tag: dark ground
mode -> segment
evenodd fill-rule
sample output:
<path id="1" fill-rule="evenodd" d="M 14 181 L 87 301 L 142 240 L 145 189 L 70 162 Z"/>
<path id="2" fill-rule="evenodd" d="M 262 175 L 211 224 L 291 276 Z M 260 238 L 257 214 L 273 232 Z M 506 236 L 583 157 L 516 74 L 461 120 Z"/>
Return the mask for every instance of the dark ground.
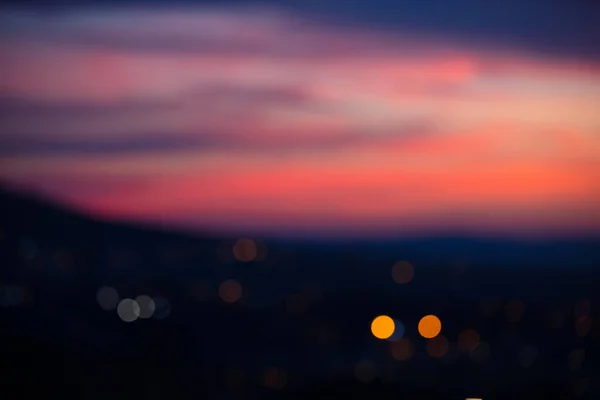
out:
<path id="1" fill-rule="evenodd" d="M 98 221 L 4 189 L 0 196 L 0 393 L 3 399 L 37 398 L 120 399 L 266 399 L 270 398 L 333 399 L 357 398 L 434 399 L 543 399 L 600 398 L 600 250 L 597 240 L 522 242 L 501 239 L 439 238 L 342 243 L 264 240 L 258 242 L 262 261 L 235 262 L 231 249 L 236 239 L 201 237 Z M 145 294 L 167 298 L 171 307 L 157 318 L 124 323 L 115 312 L 101 309 L 95 297 L 99 287 L 114 286 L 124 298 Z M 392 342 L 375 339 L 370 332 L 370 321 L 381 313 L 401 320 L 415 353 L 406 361 L 392 358 Z M 418 336 L 417 323 L 424 314 L 439 315 L 450 348 L 440 359 L 428 355 L 427 340 Z M 231 305 L 218 297 L 219 283 L 233 277 L 244 287 L 241 300 Z M 415 267 L 414 281 L 398 286 L 390 277 L 391 268 L 397 260 L 409 260 Z M 457 349 L 458 334 L 468 327 L 479 332 L 482 344 L 470 353 Z M 522 308 L 522 318 L 508 321 L 515 304 Z"/>

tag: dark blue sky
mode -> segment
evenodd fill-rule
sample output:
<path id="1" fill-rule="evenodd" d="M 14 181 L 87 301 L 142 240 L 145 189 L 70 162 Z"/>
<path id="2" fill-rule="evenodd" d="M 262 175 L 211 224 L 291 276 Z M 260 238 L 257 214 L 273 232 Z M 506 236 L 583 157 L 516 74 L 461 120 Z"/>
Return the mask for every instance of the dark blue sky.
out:
<path id="1" fill-rule="evenodd" d="M 124 0 L 118 1 L 84 0 L 58 1 L 11 0 L 0 2 L 6 6 L 33 7 L 45 10 L 61 6 L 111 6 L 162 7 L 171 8 L 180 5 L 228 5 L 235 7 L 250 4 L 273 5 L 308 13 L 311 18 L 361 26 L 365 28 L 399 30 L 424 34 L 444 35 L 521 48 L 546 54 L 571 57 L 600 59 L 600 2 L 593 0 L 376 0 L 263 0 L 259 2 L 252 0 L 202 0 L 194 1 Z"/>

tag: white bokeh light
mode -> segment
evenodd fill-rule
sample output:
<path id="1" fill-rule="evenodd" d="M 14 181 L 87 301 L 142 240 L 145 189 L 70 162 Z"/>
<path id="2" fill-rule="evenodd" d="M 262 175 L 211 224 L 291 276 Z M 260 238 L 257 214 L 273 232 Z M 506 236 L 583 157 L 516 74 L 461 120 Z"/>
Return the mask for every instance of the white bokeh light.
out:
<path id="1" fill-rule="evenodd" d="M 138 304 L 135 300 L 131 299 L 124 299 L 119 302 L 117 309 L 117 312 L 120 318 L 125 322 L 131 322 L 135 321 L 140 313 L 140 308 Z"/>
<path id="2" fill-rule="evenodd" d="M 139 307 L 139 314 L 135 314 L 140 318 L 144 319 L 151 318 L 155 312 L 156 306 L 154 300 L 150 297 L 146 295 L 141 295 L 137 297 L 136 296 L 135 301 Z"/>
<path id="3" fill-rule="evenodd" d="M 171 311 L 171 306 L 168 300 L 162 297 L 155 297 L 154 300 L 155 305 L 155 309 L 154 318 L 160 319 L 164 319 L 168 317 Z"/>
<path id="4" fill-rule="evenodd" d="M 111 311 L 115 309 L 119 303 L 120 297 L 116 289 L 108 286 L 105 286 L 100 288 L 97 292 L 96 298 L 98 303 L 103 310 L 107 311 Z"/>

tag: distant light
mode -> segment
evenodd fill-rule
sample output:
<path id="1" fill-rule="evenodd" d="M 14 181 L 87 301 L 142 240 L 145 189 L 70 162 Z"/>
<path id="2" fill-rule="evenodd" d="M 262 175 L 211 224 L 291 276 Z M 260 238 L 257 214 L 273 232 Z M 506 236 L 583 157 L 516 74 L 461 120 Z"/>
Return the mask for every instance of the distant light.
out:
<path id="1" fill-rule="evenodd" d="M 576 318 L 585 317 L 585 316 L 589 316 L 591 312 L 591 304 L 590 300 L 582 300 L 575 306 L 574 313 Z"/>
<path id="2" fill-rule="evenodd" d="M 588 390 L 589 386 L 589 379 L 587 378 L 579 378 L 575 383 L 573 387 L 574 392 L 576 396 L 581 396 Z"/>
<path id="3" fill-rule="evenodd" d="M 319 285 L 316 283 L 309 283 L 311 284 L 307 284 L 304 288 L 304 292 L 310 301 L 314 302 L 313 303 L 321 301 L 321 300 L 323 296 L 323 288 Z"/>
<path id="4" fill-rule="evenodd" d="M 162 297 L 155 297 L 154 299 L 155 307 L 155 311 L 153 315 L 154 318 L 159 319 L 164 319 L 168 317 L 170 315 L 171 311 L 171 306 L 168 300 Z"/>
<path id="5" fill-rule="evenodd" d="M 442 325 L 440 320 L 437 316 L 433 315 L 427 315 L 422 318 L 419 322 L 418 327 L 419 332 L 424 338 L 431 339 L 437 336 L 441 331 Z"/>
<path id="6" fill-rule="evenodd" d="M 255 259 L 257 255 L 257 248 L 255 243 L 250 239 L 243 238 L 238 240 L 234 246 L 233 251 L 235 258 L 239 261 L 243 262 L 247 262 L 251 261 Z"/>
<path id="7" fill-rule="evenodd" d="M 441 358 L 445 356 L 448 351 L 449 347 L 449 343 L 447 339 L 442 335 L 438 335 L 427 342 L 426 348 L 429 355 L 434 358 Z"/>
<path id="8" fill-rule="evenodd" d="M 477 331 L 471 329 L 467 329 L 460 333 L 458 337 L 458 346 L 461 351 L 466 352 L 471 352 L 475 350 L 479 345 L 480 341 L 480 337 Z"/>
<path id="9" fill-rule="evenodd" d="M 256 242 L 256 255 L 254 259 L 256 261 L 264 261 L 266 258 L 268 254 L 268 249 L 265 243 L 261 242 Z"/>
<path id="10" fill-rule="evenodd" d="M 120 318 L 125 322 L 132 322 L 138 319 L 138 316 L 140 312 L 140 308 L 136 301 L 132 299 L 124 299 L 119 302 L 117 308 L 117 312 Z"/>
<path id="11" fill-rule="evenodd" d="M 551 328 L 555 329 L 559 329 L 563 327 L 566 318 L 563 310 L 558 309 L 553 311 L 548 315 L 548 324 Z"/>
<path id="12" fill-rule="evenodd" d="M 33 239 L 28 237 L 22 239 L 21 244 L 21 254 L 23 258 L 31 260 L 31 259 L 35 258 L 38 252 L 38 246 L 37 242 Z"/>
<path id="13" fill-rule="evenodd" d="M 242 286 L 235 280 L 231 279 L 223 282 L 219 287 L 219 295 L 222 300 L 227 303 L 234 303 L 238 301 L 241 297 L 242 293 Z"/>
<path id="14" fill-rule="evenodd" d="M 286 303 L 286 309 L 288 313 L 295 315 L 301 315 L 305 314 L 308 309 L 309 304 L 307 299 L 300 293 L 296 293 L 287 298 Z"/>
<path id="15" fill-rule="evenodd" d="M 490 318 L 494 316 L 500 309 L 502 305 L 501 301 L 497 299 L 488 299 L 481 304 L 481 311 L 484 316 Z"/>
<path id="16" fill-rule="evenodd" d="M 196 281 L 189 287 L 188 294 L 196 301 L 203 301 L 207 299 L 209 295 L 210 290 L 210 286 L 208 282 L 200 281 Z"/>
<path id="17" fill-rule="evenodd" d="M 387 339 L 393 335 L 395 328 L 395 324 L 392 318 L 386 315 L 382 315 L 377 317 L 372 321 L 371 325 L 371 329 L 372 333 L 376 338 L 381 339 Z"/>
<path id="18" fill-rule="evenodd" d="M 522 318 L 525 311 L 525 307 L 524 303 L 517 299 L 513 299 L 506 303 L 504 311 L 506 319 L 512 323 L 518 323 Z"/>
<path id="19" fill-rule="evenodd" d="M 589 333 L 591 329 L 592 325 L 592 318 L 588 316 L 584 316 L 579 318 L 578 318 L 575 323 L 575 330 L 578 337 L 586 337 Z"/>
<path id="20" fill-rule="evenodd" d="M 458 361 L 459 356 L 460 356 L 458 347 L 453 344 L 454 343 L 449 343 L 448 346 L 448 350 L 444 356 L 442 360 L 445 364 L 452 364 Z"/>
<path id="21" fill-rule="evenodd" d="M 264 385 L 272 389 L 280 389 L 284 387 L 287 382 L 287 374 L 282 369 L 274 368 L 274 367 L 266 370 L 264 380 Z"/>
<path id="22" fill-rule="evenodd" d="M 538 354 L 538 350 L 536 346 L 532 345 L 529 345 L 522 348 L 519 355 L 519 363 L 523 368 L 528 368 L 532 366 L 536 359 Z"/>
<path id="23" fill-rule="evenodd" d="M 577 349 L 579 350 L 574 350 L 569 353 L 568 358 L 568 363 L 569 367 L 572 371 L 576 371 L 577 370 L 581 367 L 581 365 L 585 360 L 585 350 L 583 349 Z"/>
<path id="24" fill-rule="evenodd" d="M 139 312 L 138 317 L 144 319 L 150 318 L 154 314 L 156 307 L 154 300 L 150 297 L 146 295 L 141 295 L 137 297 L 136 296 L 135 300 L 139 306 Z"/>
<path id="25" fill-rule="evenodd" d="M 243 382 L 244 378 L 244 374 L 242 370 L 238 368 L 228 368 L 225 372 L 224 380 L 226 385 L 232 388 L 237 388 L 241 386 Z"/>
<path id="26" fill-rule="evenodd" d="M 71 268 L 73 264 L 73 257 L 71 253 L 69 251 L 65 250 L 60 250 L 55 252 L 54 256 L 54 260 L 57 267 L 63 270 L 67 270 Z"/>
<path id="27" fill-rule="evenodd" d="M 391 345 L 392 357 L 399 361 L 405 361 L 409 359 L 413 356 L 414 352 L 414 347 L 410 339 L 406 338 L 402 338 L 396 341 Z"/>
<path id="28" fill-rule="evenodd" d="M 467 398 L 464 400 L 484 400 L 481 398 Z"/>
<path id="29" fill-rule="evenodd" d="M 26 299 L 30 293 L 28 289 L 24 287 L 15 285 L 0 285 L 0 306 L 5 307 L 11 307 L 20 306 L 24 304 Z"/>
<path id="30" fill-rule="evenodd" d="M 377 372 L 375 363 L 366 360 L 358 363 L 355 368 L 354 372 L 356 377 L 360 382 L 367 383 L 371 382 L 376 376 Z"/>
<path id="31" fill-rule="evenodd" d="M 96 298 L 98 303 L 103 310 L 107 311 L 111 311 L 115 309 L 119 303 L 120 297 L 116 289 L 112 287 L 107 286 L 103 286 L 97 291 Z"/>
<path id="32" fill-rule="evenodd" d="M 478 347 L 472 352 L 470 354 L 472 359 L 477 363 L 482 363 L 486 361 L 489 357 L 490 355 L 490 347 L 487 343 L 482 341 Z"/>
<path id="33" fill-rule="evenodd" d="M 414 276 L 414 270 L 413 265 L 406 261 L 398 261 L 392 268 L 392 277 L 395 282 L 399 284 L 406 284 L 412 281 Z"/>

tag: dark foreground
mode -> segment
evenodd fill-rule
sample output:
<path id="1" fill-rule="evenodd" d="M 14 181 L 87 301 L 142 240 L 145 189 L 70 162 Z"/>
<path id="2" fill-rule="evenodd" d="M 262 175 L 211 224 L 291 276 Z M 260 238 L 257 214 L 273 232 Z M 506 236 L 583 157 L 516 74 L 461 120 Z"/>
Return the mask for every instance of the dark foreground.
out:
<path id="1" fill-rule="evenodd" d="M 600 398 L 600 328 L 599 323 L 600 249 L 594 240 L 519 243 L 514 241 L 444 238 L 344 244 L 296 242 L 258 241 L 258 254 L 252 262 L 236 261 L 231 250 L 236 240 L 202 238 L 94 221 L 12 193 L 1 193 L 0 244 L 0 388 L 3 400 L 43 397 L 89 399 L 258 399 L 281 398 L 316 399 L 468 399 L 551 399 Z M 100 308 L 97 291 L 104 286 L 114 288 L 120 296 L 134 298 L 143 293 L 161 301 L 151 318 L 124 323 L 116 311 Z M 403 334 L 397 341 L 377 340 L 370 332 L 371 319 L 380 314 L 388 314 L 402 324 Z M 443 322 L 442 336 L 430 341 L 421 337 L 416 327 L 420 317 L 435 313 Z M 391 267 L 401 259 L 414 264 L 414 280 L 400 285 L 391 279 Z M 231 278 L 241 285 L 241 298 L 219 285 Z M 479 340 L 465 344 L 462 331 L 476 330 Z"/>

